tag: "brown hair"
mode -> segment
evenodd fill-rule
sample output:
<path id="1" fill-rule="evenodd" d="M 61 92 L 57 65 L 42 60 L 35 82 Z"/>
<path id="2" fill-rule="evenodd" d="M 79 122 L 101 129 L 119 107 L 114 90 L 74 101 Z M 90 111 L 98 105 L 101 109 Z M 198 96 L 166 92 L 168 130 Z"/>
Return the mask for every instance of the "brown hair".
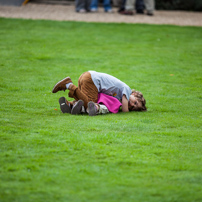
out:
<path id="1" fill-rule="evenodd" d="M 135 111 L 147 111 L 146 105 L 146 101 L 145 98 L 144 98 L 142 93 L 138 91 L 137 91 L 134 89 L 132 89 L 132 95 L 134 95 L 138 100 L 139 101 L 142 103 L 142 107 L 134 110 Z"/>

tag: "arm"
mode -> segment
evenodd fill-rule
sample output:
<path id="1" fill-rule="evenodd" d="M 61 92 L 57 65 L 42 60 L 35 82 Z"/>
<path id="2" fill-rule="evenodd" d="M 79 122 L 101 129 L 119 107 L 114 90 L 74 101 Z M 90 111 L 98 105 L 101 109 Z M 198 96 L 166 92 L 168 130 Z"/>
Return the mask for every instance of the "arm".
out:
<path id="1" fill-rule="evenodd" d="M 122 98 L 122 112 L 128 112 L 129 111 L 128 106 L 128 101 L 125 95 L 123 95 Z"/>

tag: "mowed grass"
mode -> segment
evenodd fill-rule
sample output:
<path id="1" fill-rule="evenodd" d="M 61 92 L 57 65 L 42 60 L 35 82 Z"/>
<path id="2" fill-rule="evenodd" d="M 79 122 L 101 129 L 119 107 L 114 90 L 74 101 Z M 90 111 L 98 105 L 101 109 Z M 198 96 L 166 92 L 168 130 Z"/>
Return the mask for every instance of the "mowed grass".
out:
<path id="1" fill-rule="evenodd" d="M 65 201 L 78 202 L 99 201 L 112 202 L 151 202 L 198 202 L 202 200 L 202 104 L 202 27 L 185 27 L 161 25 L 127 24 L 109 24 L 74 22 L 58 22 L 54 21 L 9 19 L 0 18 L 0 87 L 1 91 L 0 108 L 1 131 L 0 136 L 0 202 L 29 202 L 33 201 L 42 202 L 60 202 Z M 80 74 L 89 70 L 93 70 L 108 73 L 119 78 L 130 86 L 142 92 L 147 100 L 148 112 L 134 112 L 102 115 L 93 117 L 86 115 L 73 116 L 69 114 L 61 114 L 59 107 L 58 100 L 62 95 L 67 97 L 67 91 L 52 94 L 51 91 L 55 83 L 69 75 L 76 85 Z"/>

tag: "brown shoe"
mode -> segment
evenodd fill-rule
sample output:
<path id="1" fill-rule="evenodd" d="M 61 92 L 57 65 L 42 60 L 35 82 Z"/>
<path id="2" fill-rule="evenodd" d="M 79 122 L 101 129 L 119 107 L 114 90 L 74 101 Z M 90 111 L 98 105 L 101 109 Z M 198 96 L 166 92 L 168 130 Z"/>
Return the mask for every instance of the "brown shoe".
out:
<path id="1" fill-rule="evenodd" d="M 66 99 L 65 97 L 60 97 L 59 102 L 61 111 L 63 112 L 61 113 L 71 113 L 71 109 L 69 103 Z"/>
<path id="2" fill-rule="evenodd" d="M 66 88 L 66 84 L 70 83 L 71 82 L 72 84 L 72 81 L 70 77 L 67 77 L 57 83 L 54 87 L 52 91 L 52 93 L 55 93 L 59 91 L 64 90 L 65 92 Z"/>
<path id="3" fill-rule="evenodd" d="M 129 10 L 126 10 L 119 12 L 120 14 L 125 15 L 133 15 L 134 13 L 134 12 Z"/>
<path id="4" fill-rule="evenodd" d="M 149 12 L 148 10 L 147 15 L 149 16 L 153 16 L 154 15 L 153 12 Z"/>
<path id="5" fill-rule="evenodd" d="M 73 115 L 81 114 L 82 107 L 84 104 L 83 100 L 78 100 L 73 106 L 71 112 L 72 116 Z"/>

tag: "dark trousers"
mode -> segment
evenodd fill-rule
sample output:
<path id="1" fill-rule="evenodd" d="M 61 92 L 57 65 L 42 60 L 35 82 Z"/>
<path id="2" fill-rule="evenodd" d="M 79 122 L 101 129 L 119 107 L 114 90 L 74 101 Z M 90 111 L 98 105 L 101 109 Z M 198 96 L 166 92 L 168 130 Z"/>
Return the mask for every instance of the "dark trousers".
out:
<path id="1" fill-rule="evenodd" d="M 136 4 L 135 7 L 137 12 L 141 12 L 142 11 L 143 12 L 145 8 L 144 1 L 142 0 L 136 0 Z M 126 0 L 122 0 L 121 6 L 120 7 L 119 12 L 125 10 L 125 6 Z"/>

